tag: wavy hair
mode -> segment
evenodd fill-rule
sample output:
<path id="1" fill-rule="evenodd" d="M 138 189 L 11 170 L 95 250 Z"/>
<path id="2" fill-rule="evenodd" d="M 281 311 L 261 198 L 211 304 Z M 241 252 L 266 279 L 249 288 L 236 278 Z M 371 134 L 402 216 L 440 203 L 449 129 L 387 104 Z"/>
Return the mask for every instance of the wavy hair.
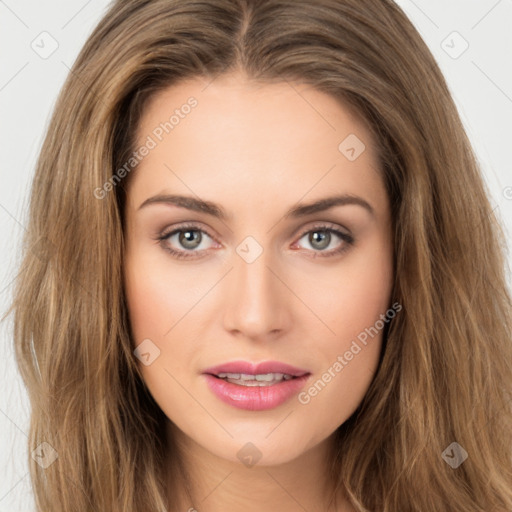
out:
<path id="1" fill-rule="evenodd" d="M 123 212 L 128 176 L 100 199 L 95 191 L 109 181 L 133 152 L 138 124 L 147 101 L 157 92 L 188 78 L 204 77 L 210 80 L 237 69 L 261 84 L 283 82 L 308 84 L 354 107 L 375 137 L 393 218 L 395 275 L 392 299 L 404 306 L 386 334 L 378 371 L 357 411 L 336 432 L 337 448 L 328 462 L 333 486 L 344 490 L 358 512 L 471 511 L 512 510 L 512 337 L 511 298 L 506 282 L 505 236 L 492 210 L 480 169 L 446 83 L 428 47 L 401 9 L 391 0 L 119 0 L 113 3 L 82 49 L 61 92 L 38 159 L 30 198 L 29 221 L 13 303 L 15 355 L 31 404 L 29 453 L 45 441 L 58 453 L 58 459 L 45 469 L 28 457 L 37 511 L 68 512 L 105 511 L 176 512 L 175 493 L 166 484 L 181 485 L 180 461 L 173 440 L 164 436 L 165 417 L 147 390 L 136 365 L 123 284 Z M 455 441 L 469 454 L 467 460 L 455 469 L 443 461 L 443 452 Z"/>

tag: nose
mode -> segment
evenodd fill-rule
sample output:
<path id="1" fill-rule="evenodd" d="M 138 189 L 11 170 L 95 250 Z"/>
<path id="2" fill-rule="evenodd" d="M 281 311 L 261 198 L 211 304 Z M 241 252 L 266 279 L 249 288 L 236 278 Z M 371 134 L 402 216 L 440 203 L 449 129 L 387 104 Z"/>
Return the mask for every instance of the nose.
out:
<path id="1" fill-rule="evenodd" d="M 226 295 L 224 315 L 224 328 L 235 335 L 255 341 L 274 339 L 282 335 L 289 327 L 291 323 L 291 313 L 290 309 L 293 305 L 293 299 L 290 291 L 282 281 L 286 280 L 281 276 L 278 267 L 271 261 L 270 254 L 265 250 L 256 260 L 249 263 L 234 253 L 234 267 L 227 277 Z"/>

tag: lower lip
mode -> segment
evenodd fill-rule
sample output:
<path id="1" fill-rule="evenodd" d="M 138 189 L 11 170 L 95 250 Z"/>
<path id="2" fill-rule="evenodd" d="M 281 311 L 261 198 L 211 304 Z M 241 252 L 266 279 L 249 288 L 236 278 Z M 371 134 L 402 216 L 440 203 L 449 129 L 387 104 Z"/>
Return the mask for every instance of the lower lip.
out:
<path id="1" fill-rule="evenodd" d="M 242 409 L 254 411 L 261 411 L 275 408 L 287 401 L 303 387 L 309 375 L 306 375 L 268 386 L 244 386 L 231 383 L 209 374 L 205 374 L 208 386 L 213 393 L 222 401 L 232 406 Z"/>

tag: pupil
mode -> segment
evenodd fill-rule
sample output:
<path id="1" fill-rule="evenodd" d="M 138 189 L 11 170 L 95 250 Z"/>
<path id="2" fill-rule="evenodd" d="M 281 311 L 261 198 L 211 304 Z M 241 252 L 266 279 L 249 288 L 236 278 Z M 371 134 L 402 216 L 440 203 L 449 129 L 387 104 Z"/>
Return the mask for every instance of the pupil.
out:
<path id="1" fill-rule="evenodd" d="M 323 231 L 314 231 L 309 235 L 310 242 L 313 246 L 319 249 L 324 249 L 329 246 L 331 236 L 329 232 Z"/>
<path id="2" fill-rule="evenodd" d="M 186 248 L 191 249 L 196 248 L 199 244 L 201 240 L 201 236 L 199 231 L 194 231 L 190 230 L 188 231 L 182 231 L 179 236 L 179 241 L 182 246 Z"/>

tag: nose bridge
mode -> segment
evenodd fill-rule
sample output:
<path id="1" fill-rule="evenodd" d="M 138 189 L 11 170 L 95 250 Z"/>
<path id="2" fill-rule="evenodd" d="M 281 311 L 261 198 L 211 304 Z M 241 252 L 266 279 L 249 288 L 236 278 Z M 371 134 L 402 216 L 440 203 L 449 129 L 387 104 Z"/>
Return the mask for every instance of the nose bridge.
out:
<path id="1" fill-rule="evenodd" d="M 234 258 L 234 268 L 230 274 L 228 296 L 224 315 L 226 329 L 239 331 L 248 337 L 257 338 L 285 328 L 285 323 L 288 316 L 286 309 L 290 301 L 283 300 L 283 285 L 274 274 L 274 265 L 271 250 L 264 250 L 262 246 L 249 237 L 238 246 Z"/>

